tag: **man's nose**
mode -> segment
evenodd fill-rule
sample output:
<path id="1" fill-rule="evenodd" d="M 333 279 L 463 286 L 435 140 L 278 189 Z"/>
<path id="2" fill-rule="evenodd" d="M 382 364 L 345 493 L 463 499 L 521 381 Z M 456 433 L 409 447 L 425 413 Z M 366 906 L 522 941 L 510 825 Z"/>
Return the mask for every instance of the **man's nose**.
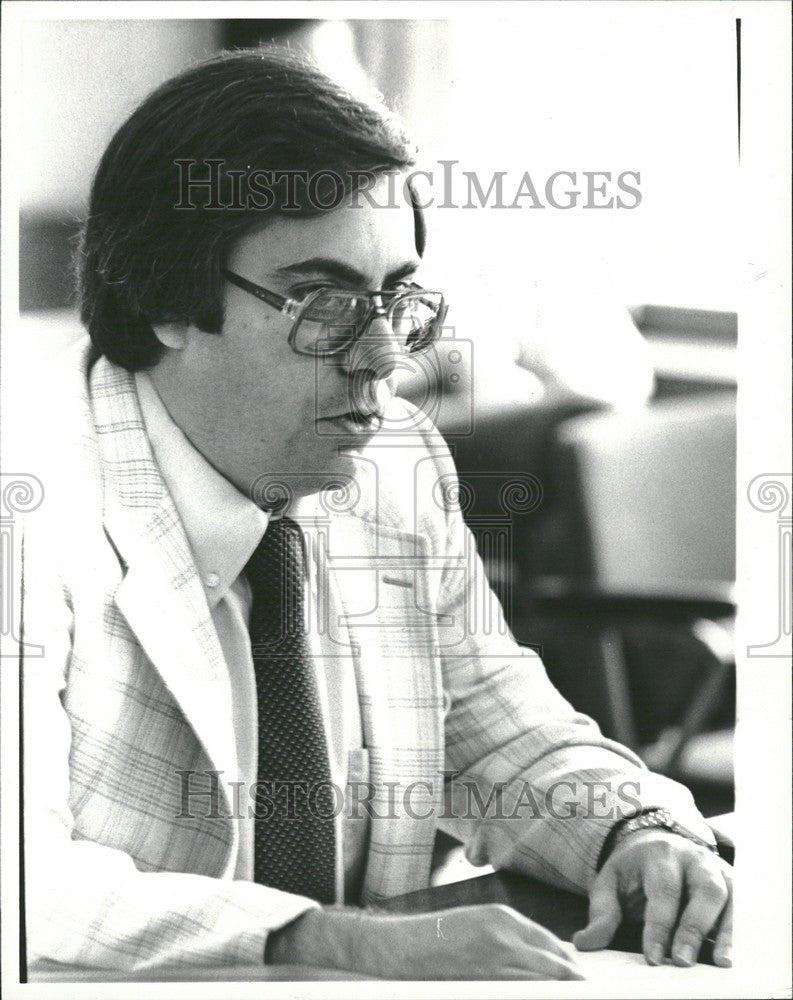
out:
<path id="1" fill-rule="evenodd" d="M 398 343 L 390 322 L 385 316 L 374 315 L 369 322 L 362 336 L 352 345 L 347 365 L 351 374 L 356 373 L 365 374 L 378 381 L 388 378 L 395 369 L 402 350 Z"/>
<path id="2" fill-rule="evenodd" d="M 398 362 L 402 352 L 391 324 L 385 316 L 375 315 L 369 323 L 363 336 L 353 344 L 348 353 L 345 366 L 349 374 L 348 388 L 351 409 L 366 412 L 383 410 L 396 393 L 398 381 Z"/>
<path id="3" fill-rule="evenodd" d="M 373 381 L 382 381 L 389 378 L 395 370 L 402 351 L 390 322 L 385 316 L 375 315 L 368 324 L 363 335 L 351 346 L 346 365 L 351 375 L 358 379 L 367 379 Z"/>

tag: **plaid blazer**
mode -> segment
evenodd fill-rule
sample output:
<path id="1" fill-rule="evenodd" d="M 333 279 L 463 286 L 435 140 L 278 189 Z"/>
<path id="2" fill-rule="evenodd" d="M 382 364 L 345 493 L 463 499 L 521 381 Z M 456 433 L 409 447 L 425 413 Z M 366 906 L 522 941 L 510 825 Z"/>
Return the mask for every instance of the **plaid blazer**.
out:
<path id="1" fill-rule="evenodd" d="M 88 373 L 88 345 L 81 341 L 45 398 L 46 455 L 35 470 L 45 487 L 45 501 L 25 527 L 24 635 L 35 652 L 24 661 L 24 725 L 27 933 L 30 960 L 140 970 L 182 963 L 254 963 L 262 960 L 266 936 L 316 903 L 233 877 L 238 840 L 227 790 L 237 771 L 229 677 L 187 539 L 149 447 L 132 375 L 101 358 Z M 435 832 L 441 826 L 465 842 L 472 863 L 521 870 L 563 887 L 584 892 L 592 881 L 601 844 L 616 819 L 652 805 L 666 806 L 705 837 L 710 835 L 685 788 L 647 772 L 633 754 L 602 736 L 593 721 L 579 714 L 553 689 L 536 654 L 516 646 L 506 629 L 456 501 L 454 472 L 447 448 L 429 422 L 412 413 L 412 434 L 366 450 L 359 477 L 345 489 L 319 497 L 301 516 L 327 600 L 315 617 L 334 645 L 354 662 L 365 745 L 374 792 L 362 898 L 366 904 L 428 885 Z M 179 772 L 193 771 L 189 816 L 184 813 Z"/>

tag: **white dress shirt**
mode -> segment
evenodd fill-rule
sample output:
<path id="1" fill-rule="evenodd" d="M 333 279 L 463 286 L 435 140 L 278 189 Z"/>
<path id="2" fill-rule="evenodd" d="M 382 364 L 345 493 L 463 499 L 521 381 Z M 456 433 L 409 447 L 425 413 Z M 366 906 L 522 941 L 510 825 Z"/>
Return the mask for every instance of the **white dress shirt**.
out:
<path id="1" fill-rule="evenodd" d="M 241 781 L 239 828 L 239 853 L 234 877 L 253 881 L 254 819 L 247 814 L 249 791 L 257 779 L 257 698 L 248 627 L 252 598 L 244 567 L 267 529 L 270 516 L 215 470 L 195 448 L 171 418 L 147 373 L 137 372 L 134 378 L 151 448 L 181 520 L 194 557 L 231 680 L 238 766 L 236 780 Z M 318 692 L 328 739 L 331 777 L 338 789 L 348 790 L 348 783 L 368 781 L 368 760 L 362 741 L 359 703 L 352 659 L 327 649 L 319 630 L 308 627 L 309 653 L 316 667 Z M 337 823 L 337 902 L 356 902 L 365 861 L 368 826 L 365 810 L 353 808 L 356 797 L 347 793 Z M 316 589 L 317 572 L 310 572 L 307 586 Z M 309 595 L 308 607 L 317 608 L 316 592 Z M 221 780 L 235 780 L 230 776 L 221 776 Z"/>

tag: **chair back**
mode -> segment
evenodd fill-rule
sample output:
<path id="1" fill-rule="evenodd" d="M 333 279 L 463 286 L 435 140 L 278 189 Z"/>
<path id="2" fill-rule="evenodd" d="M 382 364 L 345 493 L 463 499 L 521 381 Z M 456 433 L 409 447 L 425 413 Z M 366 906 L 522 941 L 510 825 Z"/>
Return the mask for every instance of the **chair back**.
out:
<path id="1" fill-rule="evenodd" d="M 599 593 L 625 596 L 715 600 L 730 598 L 735 578 L 736 423 L 735 400 L 731 394 L 716 394 L 687 400 L 676 399 L 653 404 L 634 412 L 602 412 L 574 418 L 563 424 L 559 434 L 560 458 L 574 474 L 566 478 L 567 488 L 579 493 L 572 500 L 582 522 L 577 533 L 587 551 L 582 563 L 592 588 Z"/>

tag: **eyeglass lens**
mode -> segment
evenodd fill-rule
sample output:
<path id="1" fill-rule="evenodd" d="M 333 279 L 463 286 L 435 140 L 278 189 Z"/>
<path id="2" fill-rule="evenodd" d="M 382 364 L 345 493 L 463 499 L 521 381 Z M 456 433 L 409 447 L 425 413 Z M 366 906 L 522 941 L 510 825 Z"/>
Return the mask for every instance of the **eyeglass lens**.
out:
<path id="1" fill-rule="evenodd" d="M 354 339 L 364 332 L 361 328 L 370 313 L 370 301 L 368 297 L 328 290 L 321 293 L 306 306 L 298 321 L 294 335 L 295 347 L 301 352 L 322 354 L 342 351 Z M 426 349 L 435 339 L 442 302 L 440 293 L 421 292 L 398 298 L 389 309 L 389 318 L 395 337 L 404 350 L 413 353 Z"/>

